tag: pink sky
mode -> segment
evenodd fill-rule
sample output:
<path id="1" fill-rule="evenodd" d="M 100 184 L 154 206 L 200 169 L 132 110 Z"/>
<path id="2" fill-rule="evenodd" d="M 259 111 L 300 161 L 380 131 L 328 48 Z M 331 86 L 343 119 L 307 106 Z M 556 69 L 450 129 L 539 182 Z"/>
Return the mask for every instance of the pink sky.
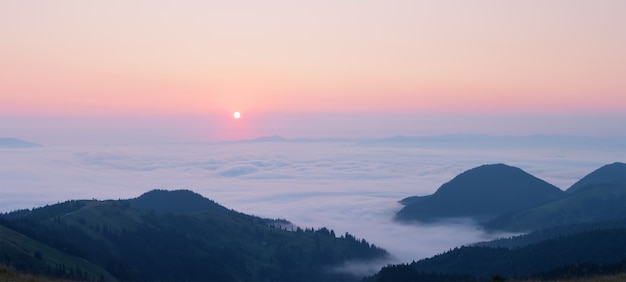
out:
<path id="1" fill-rule="evenodd" d="M 230 115 L 238 109 L 247 117 L 258 115 L 287 114 L 339 113 L 419 115 L 423 114 L 514 115 L 623 115 L 626 109 L 626 1 L 115 1 L 0 1 L 0 116 L 88 116 L 103 117 L 130 116 Z M 18 125 L 2 124 L 7 129 Z"/>

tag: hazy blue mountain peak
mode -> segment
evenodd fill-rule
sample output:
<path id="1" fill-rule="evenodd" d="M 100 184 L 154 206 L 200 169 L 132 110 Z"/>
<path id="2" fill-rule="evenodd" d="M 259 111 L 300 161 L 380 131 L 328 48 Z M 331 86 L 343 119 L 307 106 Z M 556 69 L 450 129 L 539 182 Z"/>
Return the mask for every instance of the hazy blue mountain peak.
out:
<path id="1" fill-rule="evenodd" d="M 264 136 L 256 138 L 250 141 L 259 142 L 282 142 L 287 141 L 289 140 L 279 135 L 273 135 L 271 136 Z"/>
<path id="2" fill-rule="evenodd" d="M 15 138 L 0 138 L 0 148 L 27 148 L 42 147 L 42 145 L 35 143 L 30 142 Z"/>

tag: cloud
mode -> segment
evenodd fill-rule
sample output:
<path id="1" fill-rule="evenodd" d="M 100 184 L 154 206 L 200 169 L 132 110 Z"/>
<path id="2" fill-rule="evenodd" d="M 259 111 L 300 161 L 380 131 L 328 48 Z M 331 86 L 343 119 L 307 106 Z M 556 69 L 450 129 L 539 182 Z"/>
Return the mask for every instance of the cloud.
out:
<path id="1" fill-rule="evenodd" d="M 486 163 L 505 163 L 520 167 L 537 176 L 564 189 L 586 174 L 606 163 L 623 160 L 625 153 L 608 150 L 573 150 L 561 148 L 510 150 L 483 149 L 479 150 L 462 150 L 454 148 L 429 149 L 386 146 L 369 147 L 357 146 L 345 142 L 313 143 L 263 143 L 136 145 L 114 146 L 80 146 L 74 147 L 48 146 L 44 148 L 2 151 L 0 166 L 0 212 L 51 204 L 70 199 L 115 199 L 136 197 L 150 189 L 191 189 L 227 207 L 243 212 L 271 218 L 284 218 L 301 227 L 329 227 L 339 234 L 347 232 L 389 250 L 393 256 L 393 262 L 408 262 L 437 254 L 459 245 L 492 238 L 494 234 L 485 234 L 468 222 L 459 222 L 442 225 L 400 224 L 392 221 L 394 213 L 402 207 L 397 201 L 407 196 L 431 194 L 441 185 L 467 169 Z M 372 268 L 352 263 L 344 268 L 361 271 Z"/>

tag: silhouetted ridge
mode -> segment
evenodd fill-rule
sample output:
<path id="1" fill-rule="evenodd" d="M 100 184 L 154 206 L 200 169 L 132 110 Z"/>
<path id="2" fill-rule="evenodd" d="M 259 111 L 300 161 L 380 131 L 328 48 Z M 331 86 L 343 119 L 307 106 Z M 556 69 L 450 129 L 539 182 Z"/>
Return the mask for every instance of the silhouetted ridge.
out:
<path id="1" fill-rule="evenodd" d="M 626 182 L 624 174 L 626 170 L 626 165 L 622 163 L 613 163 L 597 169 L 570 187 L 564 197 L 544 204 L 521 211 L 500 216 L 483 224 L 485 228 L 495 230 L 519 231 L 523 232 L 558 226 L 581 224 L 594 224 L 606 222 L 621 222 L 622 227 L 626 224 Z"/>
<path id="2" fill-rule="evenodd" d="M 249 141 L 258 142 L 283 142 L 288 141 L 287 139 L 281 136 L 277 135 L 273 135 L 271 136 L 265 136 L 259 137 L 251 140 Z"/>
<path id="3" fill-rule="evenodd" d="M 366 280 L 374 281 L 502 281 L 503 277 L 514 279 L 525 280 L 534 277 L 553 280 L 557 278 L 569 277 L 573 274 L 577 277 L 594 278 L 594 274 L 604 274 L 623 273 L 626 260 L 626 229 L 622 228 L 586 231 L 546 240 L 516 248 L 496 248 L 477 246 L 463 246 L 432 257 L 407 264 L 385 266 L 380 272 Z M 586 268 L 588 271 L 580 271 Z M 494 277 L 502 277 L 500 280 Z"/>
<path id="4" fill-rule="evenodd" d="M 583 188 L 590 186 L 610 185 L 621 184 L 626 184 L 626 163 L 616 162 L 614 163 L 605 165 L 592 172 L 581 179 L 574 184 L 568 189 L 566 191 L 570 193 L 576 192 Z"/>
<path id="5" fill-rule="evenodd" d="M 42 274 L 64 279 L 82 281 L 326 281 L 356 281 L 359 277 L 347 272 L 330 272 L 346 263 L 356 261 L 367 262 L 384 258 L 388 255 L 386 251 L 348 233 L 337 236 L 334 231 L 323 227 L 316 230 L 312 228 L 301 229 L 284 220 L 270 220 L 229 210 L 193 192 L 184 190 L 172 191 L 154 190 L 132 200 L 91 200 L 71 201 L 35 209 L 0 214 L 0 263 L 24 272 Z"/>
<path id="6" fill-rule="evenodd" d="M 141 195 L 140 197 L 128 200 L 131 206 L 141 209 L 154 211 L 160 213 L 186 214 L 203 211 L 228 211 L 228 209 L 220 205 L 209 199 L 205 198 L 201 195 L 189 190 L 177 190 L 173 191 L 161 190 L 152 190 Z"/>
<path id="7" fill-rule="evenodd" d="M 552 185 L 527 173 L 521 169 L 503 164 L 491 164 L 474 168 L 462 173 L 440 187 L 433 195 L 422 197 L 410 197 L 401 202 L 407 205 L 397 214 L 397 218 L 403 220 L 414 220 L 429 221 L 443 218 L 468 217 L 479 219 L 491 218 L 503 214 L 524 210 L 563 197 L 564 192 Z"/>

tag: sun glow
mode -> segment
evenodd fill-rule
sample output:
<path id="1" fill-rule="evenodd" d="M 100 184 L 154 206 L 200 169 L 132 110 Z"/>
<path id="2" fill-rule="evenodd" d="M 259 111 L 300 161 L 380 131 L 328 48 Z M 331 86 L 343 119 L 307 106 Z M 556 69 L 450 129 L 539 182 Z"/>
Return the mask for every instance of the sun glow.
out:
<path id="1" fill-rule="evenodd" d="M 241 116 L 240 112 L 235 112 L 234 111 L 233 116 L 235 119 L 239 119 Z"/>

